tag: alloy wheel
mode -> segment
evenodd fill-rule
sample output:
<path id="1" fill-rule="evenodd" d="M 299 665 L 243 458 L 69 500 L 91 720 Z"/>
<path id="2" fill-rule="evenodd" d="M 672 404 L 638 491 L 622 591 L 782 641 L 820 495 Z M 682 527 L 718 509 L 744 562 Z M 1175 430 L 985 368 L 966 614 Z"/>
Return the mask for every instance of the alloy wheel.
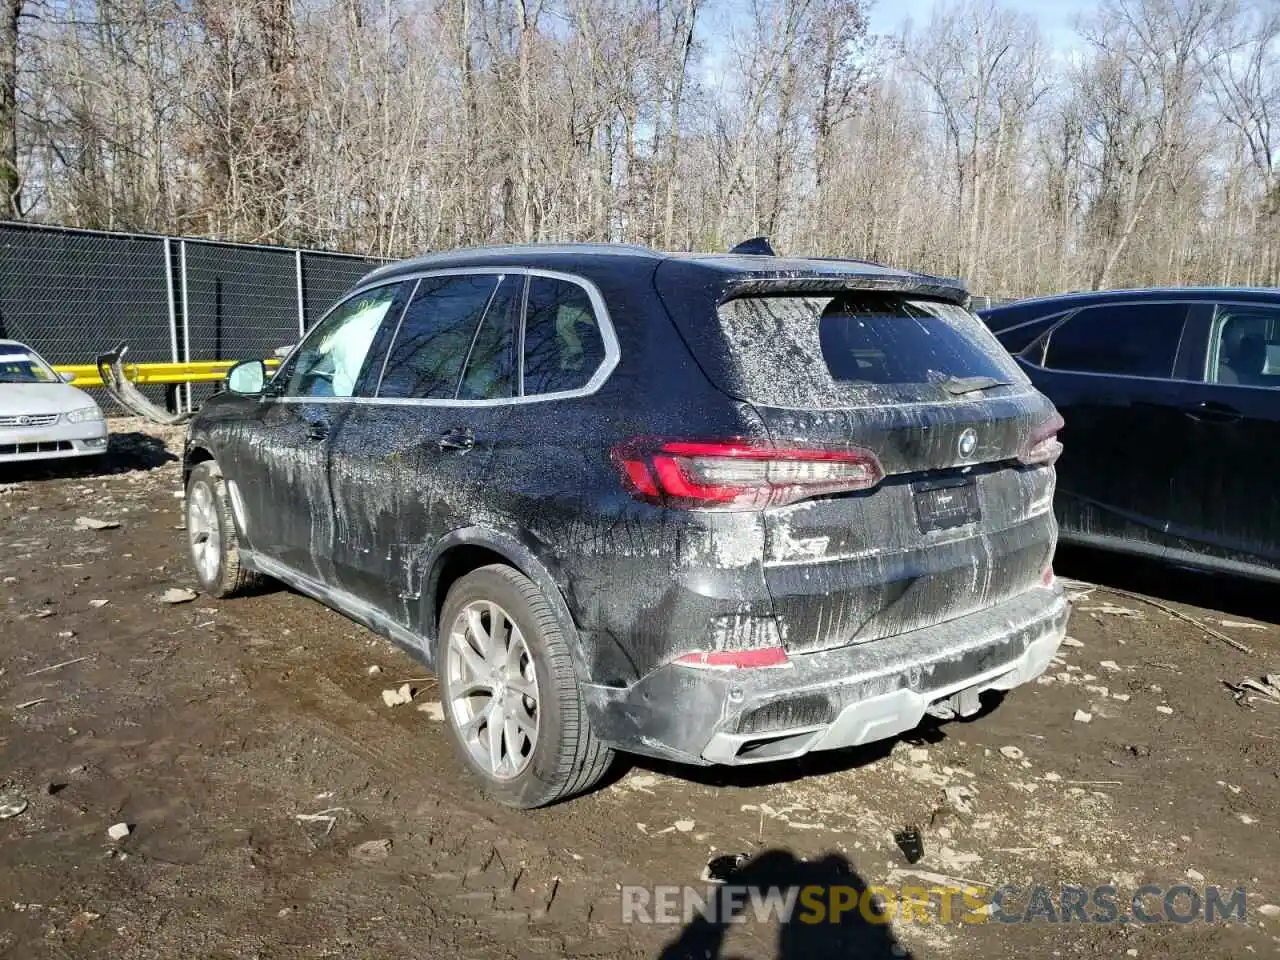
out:
<path id="1" fill-rule="evenodd" d="M 446 665 L 451 714 L 460 737 L 475 762 L 495 779 L 508 780 L 519 776 L 529 764 L 537 744 L 540 717 L 537 678 L 531 653 L 519 627 L 501 606 L 485 599 L 469 602 L 460 612 L 449 629 Z"/>
<path id="2" fill-rule="evenodd" d="M 221 561 L 221 537 L 213 491 L 204 483 L 196 483 L 190 492 L 187 507 L 187 524 L 193 561 L 202 579 L 208 584 L 216 581 Z"/>

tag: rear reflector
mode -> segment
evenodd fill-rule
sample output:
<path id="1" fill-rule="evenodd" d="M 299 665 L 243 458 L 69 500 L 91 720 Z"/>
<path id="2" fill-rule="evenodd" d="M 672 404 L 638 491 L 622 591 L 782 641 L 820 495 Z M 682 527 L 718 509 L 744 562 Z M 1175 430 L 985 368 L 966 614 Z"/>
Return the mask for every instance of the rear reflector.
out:
<path id="1" fill-rule="evenodd" d="M 1063 444 L 1057 439 L 1057 435 L 1064 425 L 1064 420 L 1056 411 L 1051 418 L 1034 429 L 1029 436 L 1019 455 L 1020 462 L 1027 465 L 1051 465 L 1057 461 L 1063 451 Z"/>
<path id="2" fill-rule="evenodd" d="M 698 667 L 742 669 L 783 666 L 790 662 L 784 647 L 777 646 L 750 650 L 730 651 L 703 651 L 686 654 L 678 658 L 674 662 L 682 665 Z"/>
<path id="3" fill-rule="evenodd" d="M 741 439 L 715 441 L 663 440 L 637 439 L 615 447 L 611 454 L 627 489 L 638 499 L 668 507 L 732 510 L 750 510 L 789 504 L 820 495 L 871 489 L 883 479 L 883 469 L 873 453 L 859 448 L 836 449 L 778 448 L 766 442 Z"/>

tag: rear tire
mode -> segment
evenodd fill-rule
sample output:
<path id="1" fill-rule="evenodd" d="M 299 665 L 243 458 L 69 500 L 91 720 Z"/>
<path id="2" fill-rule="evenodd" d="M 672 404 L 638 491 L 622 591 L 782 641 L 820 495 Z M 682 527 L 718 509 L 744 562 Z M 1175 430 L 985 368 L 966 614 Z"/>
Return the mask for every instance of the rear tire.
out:
<path id="1" fill-rule="evenodd" d="M 230 506 L 225 482 L 216 461 L 205 461 L 196 466 L 189 477 L 186 493 L 186 524 L 190 551 L 197 578 L 204 592 L 218 598 L 227 598 L 246 593 L 261 586 L 265 578 L 247 569 L 241 563 L 238 534 Z"/>
<path id="2" fill-rule="evenodd" d="M 540 807 L 587 791 L 605 775 L 614 752 L 597 739 L 592 731 L 564 632 L 550 603 L 530 579 L 509 566 L 495 564 L 477 569 L 459 579 L 450 588 L 440 618 L 437 665 L 446 720 L 455 745 L 464 762 L 481 781 L 485 792 L 507 806 L 523 809 Z"/>

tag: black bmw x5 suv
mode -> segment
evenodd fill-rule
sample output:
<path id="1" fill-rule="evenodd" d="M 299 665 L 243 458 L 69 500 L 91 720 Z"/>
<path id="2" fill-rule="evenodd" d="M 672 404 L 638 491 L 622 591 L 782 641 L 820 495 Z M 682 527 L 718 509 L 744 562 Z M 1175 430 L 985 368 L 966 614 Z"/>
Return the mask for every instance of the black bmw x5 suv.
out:
<path id="1" fill-rule="evenodd" d="M 1024 684 L 1045 669 L 1062 639 L 1069 608 L 1050 568 L 1057 532 L 1051 507 L 1060 418 L 966 306 L 966 290 L 953 282 L 861 263 L 736 255 L 669 255 L 631 246 L 475 248 L 378 268 L 327 314 L 268 380 L 262 362 L 240 364 L 191 425 L 185 455 L 189 541 L 204 589 L 228 597 L 263 575 L 281 580 L 411 649 L 438 672 L 446 721 L 465 761 L 492 795 L 513 806 L 534 807 L 590 788 L 618 749 L 698 764 L 746 764 L 860 744 L 914 728 L 927 712 L 942 718 L 976 712 L 979 693 Z"/>

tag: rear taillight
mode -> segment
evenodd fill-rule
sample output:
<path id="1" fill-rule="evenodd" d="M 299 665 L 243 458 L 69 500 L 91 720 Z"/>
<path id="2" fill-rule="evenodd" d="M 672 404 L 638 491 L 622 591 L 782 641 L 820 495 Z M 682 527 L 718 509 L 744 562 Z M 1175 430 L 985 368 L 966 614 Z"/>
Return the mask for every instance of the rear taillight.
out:
<path id="1" fill-rule="evenodd" d="M 721 441 L 659 440 L 635 440 L 615 447 L 611 454 L 627 488 L 637 499 L 669 507 L 732 510 L 745 510 L 784 505 L 820 495 L 863 490 L 877 486 L 884 474 L 876 455 L 861 449 L 827 449 L 777 448 L 766 442 L 737 439 Z"/>
<path id="2" fill-rule="evenodd" d="M 1027 465 L 1050 465 L 1056 462 L 1063 450 L 1063 444 L 1057 439 L 1057 435 L 1064 425 L 1064 421 L 1060 414 L 1055 412 L 1051 419 L 1038 426 L 1032 431 L 1019 455 L 1020 462 Z"/>

